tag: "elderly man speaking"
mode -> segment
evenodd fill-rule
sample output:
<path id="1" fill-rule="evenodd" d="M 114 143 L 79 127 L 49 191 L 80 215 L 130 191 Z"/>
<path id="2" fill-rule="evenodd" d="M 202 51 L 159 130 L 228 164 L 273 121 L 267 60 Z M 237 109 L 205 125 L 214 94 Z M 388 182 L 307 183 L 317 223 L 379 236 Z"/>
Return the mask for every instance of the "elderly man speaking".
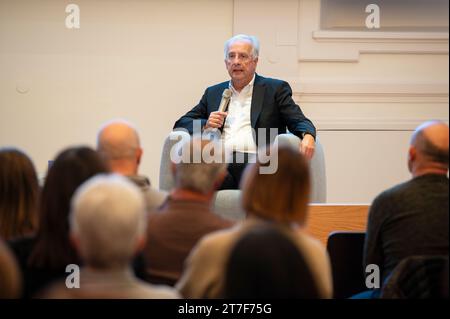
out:
<path id="1" fill-rule="evenodd" d="M 256 37 L 245 35 L 237 35 L 225 42 L 225 64 L 231 80 L 207 88 L 198 105 L 181 117 L 174 125 L 174 129 L 187 129 L 191 134 L 198 133 L 193 130 L 196 126 L 195 121 L 199 121 L 201 130 L 215 130 L 221 132 L 221 138 L 227 149 L 233 152 L 234 158 L 245 158 L 244 163 L 237 163 L 233 161 L 228 167 L 229 173 L 220 189 L 235 189 L 239 187 L 240 179 L 246 163 L 257 152 L 257 148 L 272 143 L 277 134 L 286 133 L 286 126 L 290 132 L 301 138 L 300 151 L 308 158 L 312 158 L 314 152 L 316 131 L 314 125 L 303 113 L 300 108 L 292 99 L 292 90 L 287 82 L 275 79 L 266 78 L 256 74 L 259 52 L 259 42 Z M 244 155 L 237 156 L 240 152 Z"/>

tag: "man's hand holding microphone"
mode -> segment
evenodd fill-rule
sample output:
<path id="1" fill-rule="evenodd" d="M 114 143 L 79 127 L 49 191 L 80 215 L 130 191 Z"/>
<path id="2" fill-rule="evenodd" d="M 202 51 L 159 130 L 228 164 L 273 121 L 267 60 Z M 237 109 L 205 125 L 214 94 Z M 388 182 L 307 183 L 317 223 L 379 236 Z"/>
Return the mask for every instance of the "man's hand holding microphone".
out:
<path id="1" fill-rule="evenodd" d="M 218 110 L 219 111 L 211 112 L 206 124 L 205 125 L 204 129 L 220 129 L 223 125 L 226 117 L 228 113 L 226 112 L 230 101 L 231 95 L 231 90 L 226 88 L 223 92 L 221 101 Z"/>

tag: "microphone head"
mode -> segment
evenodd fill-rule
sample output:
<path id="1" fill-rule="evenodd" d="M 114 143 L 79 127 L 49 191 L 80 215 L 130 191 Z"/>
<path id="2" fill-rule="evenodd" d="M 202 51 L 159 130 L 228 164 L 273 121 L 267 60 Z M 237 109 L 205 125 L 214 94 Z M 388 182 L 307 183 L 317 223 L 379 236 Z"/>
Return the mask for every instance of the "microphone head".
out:
<path id="1" fill-rule="evenodd" d="M 226 99 L 229 99 L 230 98 L 232 93 L 230 89 L 225 89 L 223 92 L 222 97 Z"/>

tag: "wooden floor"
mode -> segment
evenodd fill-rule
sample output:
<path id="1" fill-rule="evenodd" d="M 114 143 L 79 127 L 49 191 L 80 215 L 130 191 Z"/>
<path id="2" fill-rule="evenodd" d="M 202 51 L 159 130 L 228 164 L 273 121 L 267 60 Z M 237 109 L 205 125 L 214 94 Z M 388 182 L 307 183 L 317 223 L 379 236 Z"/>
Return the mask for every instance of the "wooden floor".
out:
<path id="1" fill-rule="evenodd" d="M 367 218 L 369 207 L 369 205 L 359 204 L 350 205 L 348 204 L 311 204 L 307 221 L 306 230 L 309 234 L 318 239 L 326 246 L 328 235 L 334 231 L 366 231 Z"/>

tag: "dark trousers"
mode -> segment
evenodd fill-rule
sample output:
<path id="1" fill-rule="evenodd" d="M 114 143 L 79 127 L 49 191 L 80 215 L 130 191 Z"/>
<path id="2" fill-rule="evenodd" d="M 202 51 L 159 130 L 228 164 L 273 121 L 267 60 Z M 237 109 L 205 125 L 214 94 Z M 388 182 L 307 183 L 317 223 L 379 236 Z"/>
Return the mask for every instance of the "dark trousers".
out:
<path id="1" fill-rule="evenodd" d="M 228 173 L 223 182 L 219 190 L 232 189 L 239 189 L 240 182 L 244 171 L 248 163 L 254 163 L 256 158 L 255 154 L 247 153 L 233 152 L 232 157 L 232 161 L 228 165 Z"/>

